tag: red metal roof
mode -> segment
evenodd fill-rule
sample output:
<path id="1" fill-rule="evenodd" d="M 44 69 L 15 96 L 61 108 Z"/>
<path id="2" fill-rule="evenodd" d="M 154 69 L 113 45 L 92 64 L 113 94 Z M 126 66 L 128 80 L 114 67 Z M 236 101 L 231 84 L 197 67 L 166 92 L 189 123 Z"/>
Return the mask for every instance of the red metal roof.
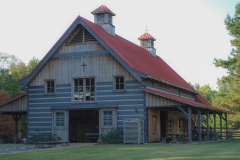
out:
<path id="1" fill-rule="evenodd" d="M 0 104 L 1 107 L 3 105 L 9 103 L 15 100 L 24 96 L 27 96 L 27 93 L 22 93 L 16 96 L 1 103 Z"/>
<path id="2" fill-rule="evenodd" d="M 112 50 L 127 64 L 133 69 L 140 72 L 145 74 L 174 84 L 186 88 L 195 92 L 195 90 L 180 76 L 162 59 L 158 56 L 155 57 L 151 55 L 148 51 L 141 47 L 123 38 L 118 35 L 113 36 L 107 33 L 102 27 L 95 24 L 85 19 L 86 18 L 78 17 L 85 22 L 87 26 L 93 30 Z"/>
<path id="3" fill-rule="evenodd" d="M 145 33 L 137 39 L 141 40 L 145 40 L 152 39 L 153 41 L 157 40 L 148 33 Z"/>
<path id="4" fill-rule="evenodd" d="M 180 102 L 190 105 L 200 107 L 208 108 L 214 110 L 225 112 L 233 114 L 235 113 L 233 112 L 222 109 L 214 107 L 213 106 L 202 103 L 196 102 L 196 101 L 181 97 L 174 95 L 159 91 L 148 88 L 143 88 L 144 91 L 154 94 L 167 98 L 175 100 L 179 102 Z"/>
<path id="5" fill-rule="evenodd" d="M 104 5 L 102 5 L 93 11 L 91 13 L 94 15 L 98 13 L 103 13 L 107 12 L 111 14 L 113 16 L 115 16 L 115 14 L 109 9 Z"/>
<path id="6" fill-rule="evenodd" d="M 80 18 L 83 22 L 85 22 L 87 26 L 93 30 L 93 32 L 97 34 L 115 53 L 130 67 L 135 70 L 145 74 L 159 79 L 185 88 L 191 90 L 195 92 L 195 90 L 180 76 L 162 59 L 158 56 L 155 57 L 151 55 L 148 51 L 141 47 L 117 35 L 113 36 L 109 34 L 100 26 L 91 22 L 88 20 L 82 17 L 78 16 L 72 24 L 50 50 L 47 54 L 49 54 L 52 49 L 72 26 L 76 20 Z M 33 71 L 39 66 L 36 66 L 32 72 L 28 75 L 18 80 L 18 82 L 24 79 L 33 73 Z M 40 61 L 38 65 L 42 62 Z"/>

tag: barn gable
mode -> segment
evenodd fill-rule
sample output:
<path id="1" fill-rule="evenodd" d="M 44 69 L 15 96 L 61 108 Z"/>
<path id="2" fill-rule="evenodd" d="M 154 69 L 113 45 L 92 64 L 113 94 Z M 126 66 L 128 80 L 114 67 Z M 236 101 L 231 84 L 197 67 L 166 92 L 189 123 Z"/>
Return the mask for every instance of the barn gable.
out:
<path id="1" fill-rule="evenodd" d="M 67 30 L 63 35 L 51 49 L 30 74 L 25 77 L 24 77 L 18 81 L 18 84 L 22 84 L 23 89 L 29 84 L 46 65 L 50 60 L 53 57 L 66 57 L 79 55 L 91 55 L 105 53 L 110 53 L 127 71 L 131 73 L 134 78 L 141 82 L 141 79 L 136 72 L 127 65 L 102 39 L 85 23 L 82 17 L 78 16 L 73 23 Z M 86 40 L 87 40 L 86 44 L 82 45 L 81 43 L 85 41 Z M 65 55 L 55 55 L 58 54 L 61 53 Z"/>

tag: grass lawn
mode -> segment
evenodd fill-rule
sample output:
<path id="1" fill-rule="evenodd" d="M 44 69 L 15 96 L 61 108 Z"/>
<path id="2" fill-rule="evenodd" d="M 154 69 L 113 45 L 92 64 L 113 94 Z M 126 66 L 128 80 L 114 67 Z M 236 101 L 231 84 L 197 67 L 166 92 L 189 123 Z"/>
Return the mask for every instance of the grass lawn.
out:
<path id="1" fill-rule="evenodd" d="M 215 142 L 207 143 L 203 144 L 189 145 L 158 145 L 154 144 L 136 145 L 98 145 L 81 147 L 77 147 L 58 149 L 41 150 L 28 152 L 19 153 L 5 154 L 0 155 L 0 160 L 21 160 L 33 160 L 43 159 L 45 160 L 49 159 L 54 160 L 61 160 L 68 159 L 66 160 L 77 159 L 81 159 L 86 160 L 90 159 L 103 160 L 113 160 L 124 159 L 138 160 L 142 159 L 149 160 L 161 160 L 168 159 L 166 160 L 191 159 L 197 160 L 199 159 L 203 160 L 232 159 L 240 159 L 240 140 L 229 140 L 231 141 Z"/>

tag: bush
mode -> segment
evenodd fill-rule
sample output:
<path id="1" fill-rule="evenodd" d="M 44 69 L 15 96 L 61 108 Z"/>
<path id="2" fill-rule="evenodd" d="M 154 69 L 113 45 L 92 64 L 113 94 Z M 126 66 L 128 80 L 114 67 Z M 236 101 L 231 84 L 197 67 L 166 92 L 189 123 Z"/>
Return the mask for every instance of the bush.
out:
<path id="1" fill-rule="evenodd" d="M 111 143 L 109 144 L 116 143 L 123 143 L 123 129 L 118 128 L 113 130 L 112 131 L 105 135 L 101 134 L 100 137 L 100 142 L 105 143 Z"/>
<path id="2" fill-rule="evenodd" d="M 13 138 L 12 134 L 8 134 L 10 135 L 6 135 L 2 136 L 2 138 L 4 141 L 4 143 L 13 143 Z"/>
<path id="3" fill-rule="evenodd" d="M 30 139 L 30 142 L 40 142 L 55 141 L 60 141 L 61 139 L 61 137 L 60 137 L 55 134 L 48 133 L 44 133 L 42 134 L 37 134 L 33 135 Z"/>

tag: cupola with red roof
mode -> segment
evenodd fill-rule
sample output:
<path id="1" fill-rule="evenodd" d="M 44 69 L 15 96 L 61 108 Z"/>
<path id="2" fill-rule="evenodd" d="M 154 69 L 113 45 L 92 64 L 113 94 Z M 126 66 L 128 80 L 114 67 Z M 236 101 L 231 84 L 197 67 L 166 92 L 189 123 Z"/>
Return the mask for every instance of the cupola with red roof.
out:
<path id="1" fill-rule="evenodd" d="M 156 39 L 150 35 L 150 34 L 146 32 L 145 34 L 144 34 L 138 38 L 140 41 L 140 46 L 144 48 L 151 54 L 156 57 L 156 49 L 154 47 L 154 41 L 156 41 Z"/>
<path id="2" fill-rule="evenodd" d="M 112 16 L 115 16 L 115 14 L 109 9 L 104 5 L 102 5 L 96 9 L 95 10 L 91 12 L 94 16 L 94 23 L 101 26 L 105 31 L 114 36 L 115 36 L 115 26 L 113 26 L 112 21 Z"/>

